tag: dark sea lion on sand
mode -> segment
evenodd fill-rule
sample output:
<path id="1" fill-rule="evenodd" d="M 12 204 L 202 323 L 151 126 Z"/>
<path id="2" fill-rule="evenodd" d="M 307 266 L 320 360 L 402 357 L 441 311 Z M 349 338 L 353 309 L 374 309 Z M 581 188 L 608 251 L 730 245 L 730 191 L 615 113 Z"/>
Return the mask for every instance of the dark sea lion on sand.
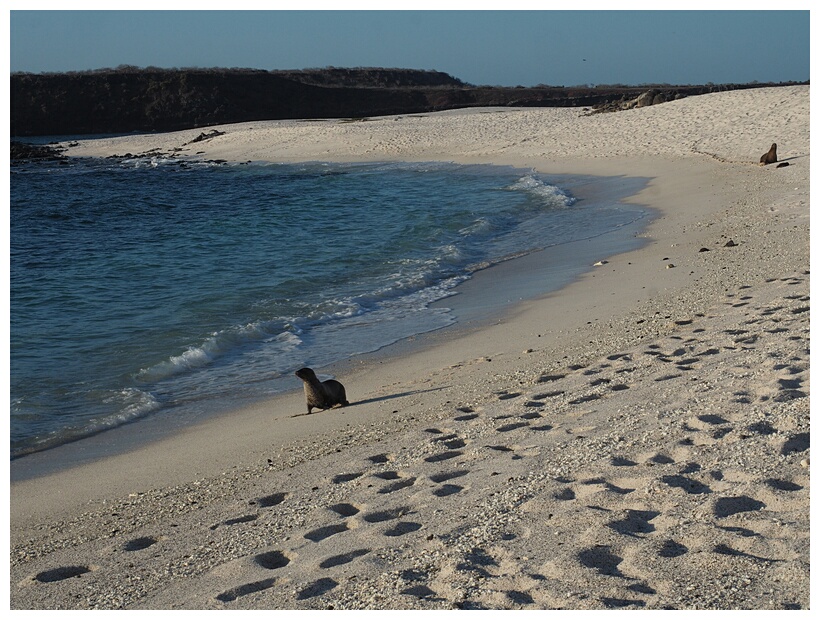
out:
<path id="1" fill-rule="evenodd" d="M 767 153 L 760 157 L 760 163 L 765 165 L 777 162 L 777 152 L 776 154 L 777 145 L 773 143 Z"/>
<path id="2" fill-rule="evenodd" d="M 309 368 L 301 368 L 294 374 L 304 382 L 304 388 L 307 404 L 307 410 L 308 414 L 312 413 L 312 408 L 315 407 L 323 410 L 336 407 L 342 407 L 350 404 L 347 400 L 344 386 L 339 382 L 332 379 L 320 382 L 313 370 Z"/>

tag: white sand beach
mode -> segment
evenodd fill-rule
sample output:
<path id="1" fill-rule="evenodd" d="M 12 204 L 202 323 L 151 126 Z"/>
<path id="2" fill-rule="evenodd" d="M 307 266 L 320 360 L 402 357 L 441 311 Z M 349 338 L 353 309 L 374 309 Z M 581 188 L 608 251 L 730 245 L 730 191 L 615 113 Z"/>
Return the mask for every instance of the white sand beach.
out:
<path id="1" fill-rule="evenodd" d="M 18 609 L 810 609 L 809 358 L 809 189 L 810 183 L 809 86 L 791 86 L 715 93 L 627 111 L 594 115 L 577 108 L 493 108 L 353 120 L 263 121 L 163 134 L 80 140 L 66 155 L 101 157 L 158 150 L 182 158 L 238 161 L 447 161 L 512 165 L 550 174 L 649 177 L 647 188 L 629 200 L 658 210 L 640 250 L 601 258 L 599 264 L 559 292 L 520 302 L 491 321 L 436 333 L 317 372 L 344 382 L 351 406 L 306 415 L 301 391 L 211 420 L 133 451 L 10 485 L 10 604 Z M 517 260 L 479 272 L 466 286 L 490 289 Z M 757 164 L 773 142 L 785 167 Z M 225 133 L 191 144 L 195 136 L 214 129 Z M 115 441 L 116 434 L 104 433 L 94 441 Z"/>

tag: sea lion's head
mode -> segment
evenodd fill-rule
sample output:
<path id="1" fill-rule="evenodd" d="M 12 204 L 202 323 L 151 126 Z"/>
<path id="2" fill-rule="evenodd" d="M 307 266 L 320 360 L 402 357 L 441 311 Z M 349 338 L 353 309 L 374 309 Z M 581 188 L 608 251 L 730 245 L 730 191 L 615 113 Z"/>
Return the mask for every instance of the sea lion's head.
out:
<path id="1" fill-rule="evenodd" d="M 308 381 L 315 380 L 316 378 L 315 372 L 310 368 L 305 367 L 300 369 L 295 372 L 295 375 L 299 378 L 304 381 Z"/>

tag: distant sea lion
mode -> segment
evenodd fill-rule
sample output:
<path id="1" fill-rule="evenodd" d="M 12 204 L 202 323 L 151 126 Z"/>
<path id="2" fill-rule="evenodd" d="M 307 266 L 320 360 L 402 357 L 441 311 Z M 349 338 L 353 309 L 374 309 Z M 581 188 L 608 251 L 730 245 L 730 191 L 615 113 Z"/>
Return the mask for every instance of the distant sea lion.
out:
<path id="1" fill-rule="evenodd" d="M 765 165 L 777 162 L 777 154 L 776 152 L 777 146 L 774 142 L 770 147 L 769 151 L 760 158 L 760 163 Z"/>
<path id="2" fill-rule="evenodd" d="M 304 388 L 307 404 L 307 410 L 308 414 L 312 413 L 312 408 L 315 407 L 323 410 L 336 407 L 342 407 L 350 404 L 347 400 L 344 386 L 339 382 L 332 379 L 320 382 L 315 373 L 311 368 L 301 368 L 294 374 L 304 382 Z"/>

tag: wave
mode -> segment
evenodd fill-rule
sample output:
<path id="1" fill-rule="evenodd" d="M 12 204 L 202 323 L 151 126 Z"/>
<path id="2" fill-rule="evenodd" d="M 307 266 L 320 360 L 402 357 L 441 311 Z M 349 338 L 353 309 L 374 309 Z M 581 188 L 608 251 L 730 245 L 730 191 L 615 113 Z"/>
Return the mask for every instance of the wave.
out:
<path id="1" fill-rule="evenodd" d="M 122 390 L 103 400 L 106 404 L 114 404 L 118 410 L 117 415 L 108 417 L 101 420 L 93 420 L 86 428 L 87 432 L 118 425 L 146 415 L 161 408 L 161 403 L 153 394 L 136 388 L 123 388 Z"/>
<path id="2" fill-rule="evenodd" d="M 234 351 L 241 346 L 257 342 L 270 342 L 278 344 L 282 350 L 292 350 L 302 342 L 297 332 L 301 331 L 293 322 L 289 324 L 294 331 L 278 331 L 284 328 L 283 322 L 278 320 L 270 322 L 256 322 L 230 328 L 215 333 L 198 346 L 192 346 L 179 355 L 172 356 L 168 359 L 148 368 L 144 368 L 136 373 L 135 380 L 145 383 L 153 383 L 210 365 L 217 359 L 226 354 Z"/>
<path id="3" fill-rule="evenodd" d="M 548 183 L 530 174 L 522 177 L 516 182 L 507 188 L 514 191 L 523 191 L 540 200 L 546 203 L 546 206 L 559 208 L 568 207 L 572 205 L 576 202 L 575 198 L 557 186 Z"/>

